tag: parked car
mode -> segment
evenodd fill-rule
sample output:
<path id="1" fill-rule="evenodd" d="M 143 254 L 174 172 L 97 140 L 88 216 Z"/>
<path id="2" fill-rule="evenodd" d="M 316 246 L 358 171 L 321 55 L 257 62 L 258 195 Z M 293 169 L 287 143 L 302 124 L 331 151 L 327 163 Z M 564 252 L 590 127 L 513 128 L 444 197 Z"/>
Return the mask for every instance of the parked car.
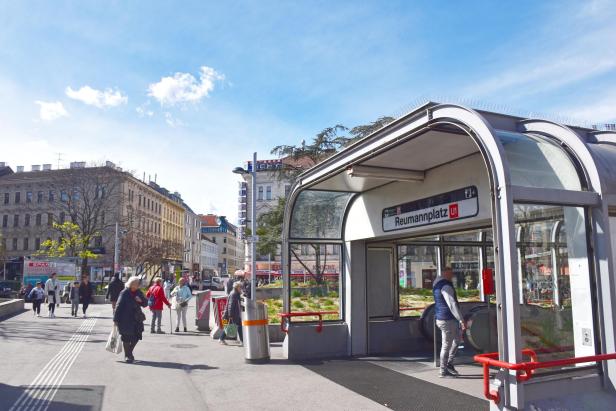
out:
<path id="1" fill-rule="evenodd" d="M 219 277 L 212 277 L 211 280 L 211 284 L 210 289 L 213 290 L 221 291 L 225 289 L 225 282 L 223 278 Z"/>
<path id="2" fill-rule="evenodd" d="M 0 298 L 12 298 L 15 293 L 14 292 L 14 282 L 8 281 L 0 281 Z"/>

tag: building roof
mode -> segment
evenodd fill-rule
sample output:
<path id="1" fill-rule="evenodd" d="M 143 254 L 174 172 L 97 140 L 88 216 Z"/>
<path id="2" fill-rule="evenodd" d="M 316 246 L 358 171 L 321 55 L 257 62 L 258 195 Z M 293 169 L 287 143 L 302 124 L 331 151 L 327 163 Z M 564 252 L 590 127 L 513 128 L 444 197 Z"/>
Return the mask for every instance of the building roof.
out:
<path id="1" fill-rule="evenodd" d="M 213 214 L 208 214 L 206 215 L 199 215 L 199 219 L 200 218 L 202 223 L 202 227 L 218 227 L 220 224 L 220 220 L 218 216 Z"/>

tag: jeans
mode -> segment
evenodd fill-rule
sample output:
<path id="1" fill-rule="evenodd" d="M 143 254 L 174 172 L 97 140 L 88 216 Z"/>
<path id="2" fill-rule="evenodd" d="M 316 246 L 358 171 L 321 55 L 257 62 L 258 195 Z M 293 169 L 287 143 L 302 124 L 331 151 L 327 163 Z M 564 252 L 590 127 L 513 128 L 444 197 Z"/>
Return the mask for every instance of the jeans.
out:
<path id="1" fill-rule="evenodd" d="M 55 312 L 55 308 L 56 304 L 54 303 L 49 303 L 48 306 L 49 312 L 53 314 Z"/>
<path id="2" fill-rule="evenodd" d="M 87 310 L 89 306 L 89 302 L 85 303 L 82 304 L 82 310 L 85 317 L 86 311 Z"/>
<path id="3" fill-rule="evenodd" d="M 436 325 L 441 331 L 441 335 L 442 339 L 440 357 L 440 368 L 441 372 L 445 371 L 448 365 L 452 363 L 456 354 L 459 342 L 458 340 L 459 336 L 458 320 L 436 320 Z"/>
<path id="4" fill-rule="evenodd" d="M 176 309 L 177 315 L 177 323 L 176 328 L 180 328 L 180 319 L 182 320 L 184 329 L 185 328 L 187 328 L 187 322 L 186 318 L 187 314 L 188 306 L 184 307 L 179 307 Z"/>
<path id="5" fill-rule="evenodd" d="M 40 314 L 40 311 L 42 300 L 33 300 L 32 303 L 33 307 L 33 311 L 37 314 Z"/>
<path id="6" fill-rule="evenodd" d="M 78 301 L 74 301 L 76 302 L 72 302 L 71 307 L 71 315 L 76 316 L 78 311 L 79 303 Z"/>
<path id="7" fill-rule="evenodd" d="M 157 329 L 160 330 L 161 328 L 162 314 L 163 310 L 150 310 L 152 311 L 151 330 L 155 330 L 155 323 L 157 323 Z"/>
<path id="8" fill-rule="evenodd" d="M 243 336 L 242 325 L 240 324 L 241 325 L 237 325 L 237 334 L 240 342 L 243 342 Z M 222 341 L 226 339 L 226 334 L 223 327 L 221 335 L 219 340 Z"/>

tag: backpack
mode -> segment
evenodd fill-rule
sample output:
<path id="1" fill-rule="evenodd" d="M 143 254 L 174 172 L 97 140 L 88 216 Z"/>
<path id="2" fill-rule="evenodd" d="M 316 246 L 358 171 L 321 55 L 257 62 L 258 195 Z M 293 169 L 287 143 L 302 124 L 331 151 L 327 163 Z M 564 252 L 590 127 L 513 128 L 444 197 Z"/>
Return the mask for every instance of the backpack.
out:
<path id="1" fill-rule="evenodd" d="M 150 308 L 154 306 L 156 299 L 154 295 L 152 293 L 148 299 L 148 307 L 150 307 Z"/>

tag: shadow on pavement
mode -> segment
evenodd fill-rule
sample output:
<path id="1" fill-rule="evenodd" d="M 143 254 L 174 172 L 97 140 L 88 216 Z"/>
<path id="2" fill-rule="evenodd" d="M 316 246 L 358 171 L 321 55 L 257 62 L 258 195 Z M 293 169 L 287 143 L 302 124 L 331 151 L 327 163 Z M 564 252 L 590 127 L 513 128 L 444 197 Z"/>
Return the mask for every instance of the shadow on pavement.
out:
<path id="1" fill-rule="evenodd" d="M 211 367 L 207 365 L 203 364 L 192 365 L 173 362 L 162 362 L 142 360 L 136 360 L 133 364 L 128 364 L 123 361 L 118 361 L 126 364 L 132 366 L 146 366 L 159 368 L 172 369 L 178 369 L 183 370 L 189 372 L 196 370 L 209 370 L 218 369 L 218 367 Z"/>
<path id="2" fill-rule="evenodd" d="M 102 409 L 102 402 L 105 388 L 101 386 L 62 386 L 57 391 L 51 403 L 43 402 L 35 403 L 29 398 L 21 401 L 22 406 L 18 408 L 19 410 L 36 406 L 49 411 L 98 411 Z M 0 383 L 0 409 L 7 410 L 11 408 L 20 397 L 27 387 L 20 386 L 18 387 Z M 29 407 L 24 407 L 27 403 Z"/>

